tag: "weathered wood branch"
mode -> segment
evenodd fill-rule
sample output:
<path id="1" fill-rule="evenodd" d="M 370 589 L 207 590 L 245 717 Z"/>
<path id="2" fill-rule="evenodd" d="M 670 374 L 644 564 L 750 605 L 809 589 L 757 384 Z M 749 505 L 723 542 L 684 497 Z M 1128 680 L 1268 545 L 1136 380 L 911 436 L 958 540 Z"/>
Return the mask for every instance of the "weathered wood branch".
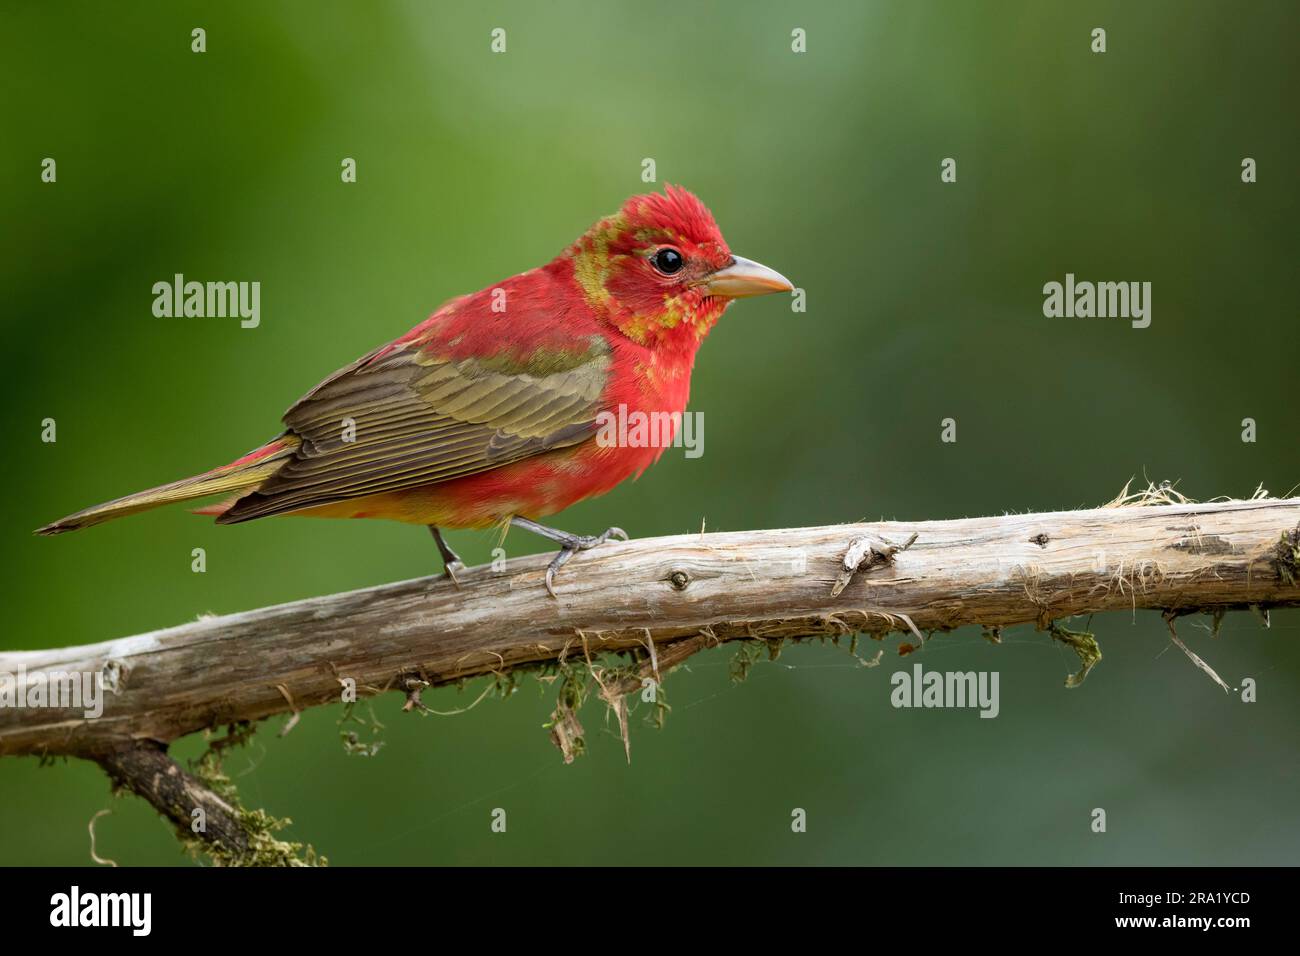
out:
<path id="1" fill-rule="evenodd" d="M 1172 614 L 1300 604 L 1297 540 L 1300 498 L 1148 505 L 943 521 L 889 522 L 771 531 L 699 534 L 609 544 L 576 557 L 557 577 L 558 601 L 548 596 L 542 584 L 546 557 L 534 556 L 461 573 L 459 586 L 441 579 L 419 579 L 197 621 L 159 631 L 86 646 L 0 654 L 0 673 L 19 674 L 19 683 L 56 672 L 105 674 L 117 692 L 106 694 L 102 717 L 87 719 L 79 709 L 0 706 L 0 754 L 68 754 L 102 756 L 146 740 L 163 743 L 203 728 L 262 718 L 340 700 L 342 686 L 354 680 L 359 695 L 438 684 L 574 656 L 655 646 L 661 656 L 683 639 L 708 644 L 744 638 L 778 639 L 823 634 L 947 629 L 970 623 L 996 627 L 1029 622 L 1046 629 L 1054 621 L 1089 612 L 1148 607 Z M 843 567 L 851 551 L 856 573 Z"/>
<path id="2" fill-rule="evenodd" d="M 235 858 L 249 854 L 252 850 L 249 831 L 239 820 L 239 810 L 191 774 L 183 770 L 165 751 L 161 745 L 151 742 L 142 742 L 133 747 L 100 755 L 98 761 L 115 785 L 129 789 L 141 796 L 181 831 L 193 831 L 196 812 L 202 812 L 201 829 L 196 835 Z"/>

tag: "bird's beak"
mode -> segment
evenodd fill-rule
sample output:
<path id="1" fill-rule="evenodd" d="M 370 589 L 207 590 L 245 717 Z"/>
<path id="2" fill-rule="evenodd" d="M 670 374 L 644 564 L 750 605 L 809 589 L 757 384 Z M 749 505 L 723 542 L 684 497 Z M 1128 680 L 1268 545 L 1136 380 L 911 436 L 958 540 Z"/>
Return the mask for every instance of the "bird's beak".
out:
<path id="1" fill-rule="evenodd" d="M 751 297 L 772 293 L 793 291 L 793 284 L 778 272 L 761 264 L 735 255 L 729 265 L 706 276 L 699 283 L 707 295 L 731 298 Z"/>

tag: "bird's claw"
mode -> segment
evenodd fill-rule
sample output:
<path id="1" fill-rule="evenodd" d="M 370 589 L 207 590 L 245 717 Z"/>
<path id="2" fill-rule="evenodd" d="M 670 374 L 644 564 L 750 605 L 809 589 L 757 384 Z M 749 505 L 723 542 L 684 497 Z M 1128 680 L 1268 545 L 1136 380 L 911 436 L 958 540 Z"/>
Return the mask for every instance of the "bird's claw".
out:
<path id="1" fill-rule="evenodd" d="M 442 580 L 450 580 L 457 589 L 461 588 L 462 584 L 457 574 L 466 570 L 466 565 L 462 562 L 458 560 L 444 563 L 443 570 L 426 589 L 425 595 L 432 594 Z"/>
<path id="2" fill-rule="evenodd" d="M 612 527 L 598 535 L 586 536 L 574 536 L 563 542 L 561 550 L 554 556 L 547 568 L 545 576 L 545 587 L 551 597 L 558 600 L 558 596 L 554 588 L 554 575 L 575 554 L 598 546 L 613 538 L 624 541 L 628 541 L 628 535 L 622 528 Z"/>
<path id="3" fill-rule="evenodd" d="M 465 566 L 457 554 L 446 542 L 437 526 L 429 525 L 429 529 L 438 549 L 444 565 L 442 577 L 450 579 L 458 590 L 461 585 L 456 572 L 465 570 Z"/>
<path id="4" fill-rule="evenodd" d="M 576 550 L 585 550 L 607 542 L 611 538 L 626 541 L 630 538 L 623 529 L 616 527 L 611 527 L 599 535 L 579 537 L 579 543 Z"/>
<path id="5" fill-rule="evenodd" d="M 464 571 L 466 567 L 463 562 L 456 560 L 444 564 L 443 577 L 450 579 L 457 588 L 461 588 L 461 583 L 457 577 L 457 572 Z"/>
<path id="6" fill-rule="evenodd" d="M 558 596 L 554 588 L 554 575 L 563 564 L 575 553 L 577 549 L 562 548 L 554 557 L 548 566 L 545 575 L 545 587 L 551 597 L 558 600 Z"/>

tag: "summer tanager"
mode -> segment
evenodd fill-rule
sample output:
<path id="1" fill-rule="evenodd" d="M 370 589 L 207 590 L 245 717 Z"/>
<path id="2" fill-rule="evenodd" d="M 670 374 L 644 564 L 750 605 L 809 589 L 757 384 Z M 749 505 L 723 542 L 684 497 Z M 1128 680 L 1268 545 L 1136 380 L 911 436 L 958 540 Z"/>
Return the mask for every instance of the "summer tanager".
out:
<path id="1" fill-rule="evenodd" d="M 627 534 L 616 528 L 588 537 L 542 526 L 535 521 L 640 474 L 662 454 L 665 445 L 596 440 L 602 415 L 667 413 L 674 425 L 686 407 L 694 358 L 703 339 L 734 298 L 792 290 L 781 274 L 731 253 L 708 209 L 688 190 L 669 186 L 664 193 L 631 197 L 616 214 L 601 219 L 553 261 L 488 288 L 450 301 L 405 335 L 372 351 L 324 380 L 287 411 L 284 433 L 233 462 L 208 472 L 85 509 L 38 529 L 39 534 L 54 535 L 173 502 L 225 495 L 223 502 L 196 510 L 223 525 L 282 514 L 345 518 L 386 518 L 430 527 L 450 577 L 461 565 L 438 528 L 479 528 L 508 523 L 543 535 L 562 546 L 546 571 L 546 588 L 554 596 L 553 575 L 573 553 Z"/>

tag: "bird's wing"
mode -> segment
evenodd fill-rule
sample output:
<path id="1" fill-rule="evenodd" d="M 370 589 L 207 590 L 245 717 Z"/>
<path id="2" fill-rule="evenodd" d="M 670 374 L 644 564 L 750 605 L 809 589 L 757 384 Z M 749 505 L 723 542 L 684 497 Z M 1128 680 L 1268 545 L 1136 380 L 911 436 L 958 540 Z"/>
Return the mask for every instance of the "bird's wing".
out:
<path id="1" fill-rule="evenodd" d="M 414 342 L 379 349 L 336 373 L 295 404 L 283 417 L 289 433 L 301 442 L 284 466 L 252 492 L 239 499 L 218 521 L 233 523 L 471 475 L 554 449 L 577 444 L 593 436 L 611 361 L 611 347 L 601 335 L 594 335 L 554 347 L 491 357 L 455 357 L 443 350 Z"/>

